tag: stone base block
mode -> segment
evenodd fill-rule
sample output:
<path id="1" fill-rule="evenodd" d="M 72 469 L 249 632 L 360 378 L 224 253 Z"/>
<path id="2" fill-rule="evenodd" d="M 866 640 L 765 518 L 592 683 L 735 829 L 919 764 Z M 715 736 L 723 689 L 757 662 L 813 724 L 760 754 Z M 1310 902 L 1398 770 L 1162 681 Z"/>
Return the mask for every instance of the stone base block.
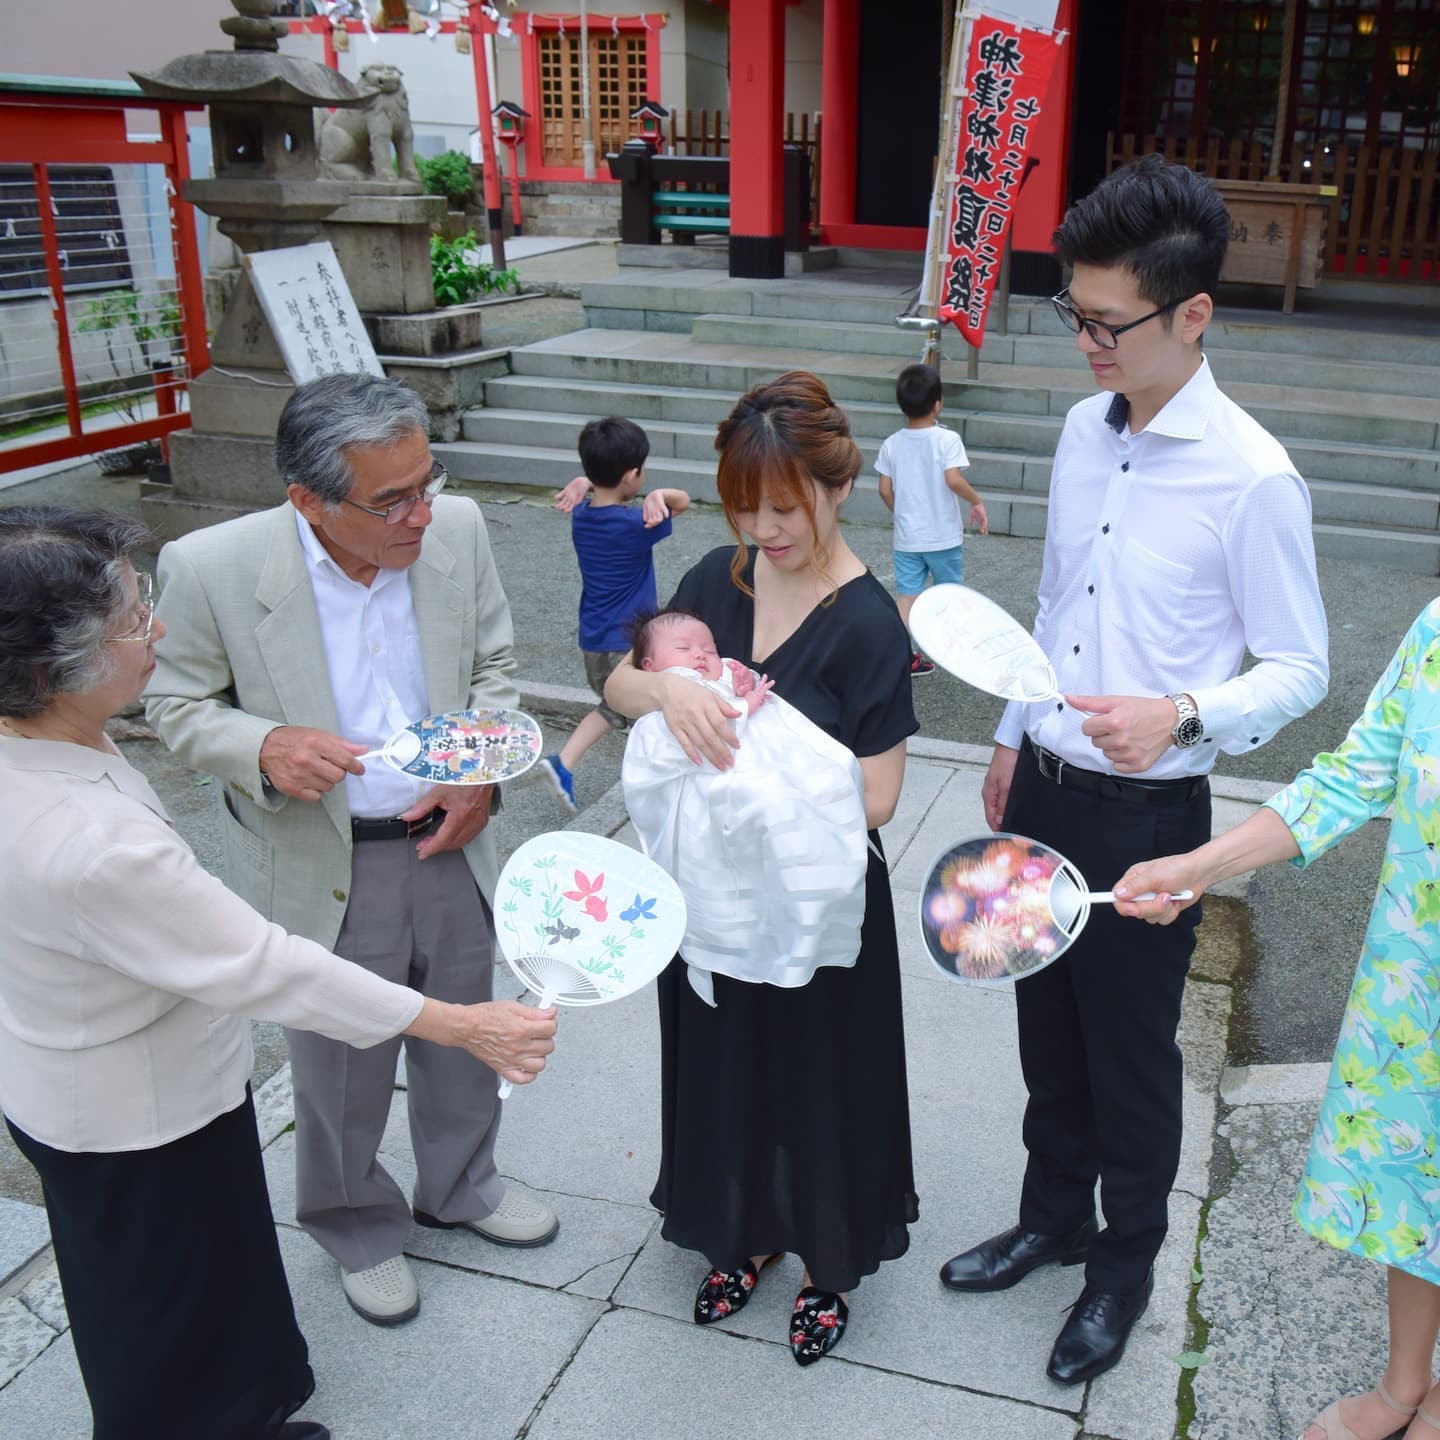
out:
<path id="1" fill-rule="evenodd" d="M 197 434 L 224 434 L 250 436 L 273 442 L 280 414 L 294 389 L 293 381 L 286 370 L 247 370 L 244 374 L 252 378 L 242 378 L 241 372 L 226 374 L 211 368 L 190 384 L 189 391 L 193 430 Z"/>
<path id="2" fill-rule="evenodd" d="M 480 348 L 482 335 L 482 306 L 475 304 L 451 307 L 415 314 L 367 314 L 362 317 L 377 353 L 413 357 L 431 357 Z"/>
<path id="3" fill-rule="evenodd" d="M 671 244 L 647 245 L 621 243 L 617 248 L 617 264 L 622 267 L 633 266 L 652 268 L 698 268 L 727 270 L 729 263 L 728 243 L 722 239 L 718 244 L 675 245 Z"/>
<path id="4" fill-rule="evenodd" d="M 231 503 L 212 502 L 193 497 L 157 493 L 146 494 L 141 499 L 142 519 L 162 544 L 199 529 L 238 517 L 264 507 Z"/>
<path id="5" fill-rule="evenodd" d="M 430 414 L 430 440 L 448 442 L 460 438 L 464 411 L 484 404 L 484 381 L 509 373 L 509 350 L 478 350 L 434 358 L 381 355 L 380 359 L 388 375 L 415 390 L 426 403 Z"/>
<path id="6" fill-rule="evenodd" d="M 273 431 L 271 438 L 201 432 L 193 430 L 176 432 L 170 439 L 172 491 L 176 498 L 211 503 L 231 503 L 250 508 L 270 507 L 283 501 L 286 494 L 275 465 Z"/>
<path id="7" fill-rule="evenodd" d="M 431 231 L 427 222 L 402 224 L 361 221 L 340 221 L 333 217 L 323 225 L 323 236 L 332 243 L 358 309 L 363 312 L 414 314 L 435 310 L 435 301 L 429 244 Z M 443 214 L 443 201 L 436 197 L 414 197 L 438 200 Z M 341 215 L 356 208 L 348 205 Z"/>

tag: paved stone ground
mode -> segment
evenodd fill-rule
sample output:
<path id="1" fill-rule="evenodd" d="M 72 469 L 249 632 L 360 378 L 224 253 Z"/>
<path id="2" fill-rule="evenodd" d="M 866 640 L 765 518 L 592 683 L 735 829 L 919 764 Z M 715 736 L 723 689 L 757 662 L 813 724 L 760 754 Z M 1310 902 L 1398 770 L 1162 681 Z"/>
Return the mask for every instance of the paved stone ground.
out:
<path id="1" fill-rule="evenodd" d="M 1384 1279 L 1378 1268 L 1316 1246 L 1287 1220 L 1289 1204 L 1373 885 L 1383 825 L 1303 875 L 1265 874 L 1210 905 L 1185 1010 L 1187 1141 L 1155 1300 L 1120 1370 L 1077 1392 L 1054 1386 L 1042 1374 L 1048 1346 L 1080 1284 L 1076 1272 L 1041 1273 L 1004 1296 L 959 1299 L 940 1290 L 934 1271 L 954 1250 L 1011 1222 L 1022 1157 L 1017 1135 L 1022 1098 L 1009 994 L 958 988 L 935 977 L 910 927 L 919 875 L 942 844 L 978 825 L 978 782 L 997 705 L 940 675 L 915 688 L 925 740 L 914 745 L 903 804 L 887 835 L 901 928 L 921 1219 L 909 1254 L 864 1285 L 838 1355 L 802 1374 L 784 1353 L 784 1318 L 799 1275 L 793 1264 L 771 1275 L 736 1325 L 697 1332 L 685 1319 L 701 1263 L 660 1240 L 646 1199 L 656 1168 L 655 1022 L 647 999 L 566 1016 L 555 1062 L 539 1083 L 511 1099 L 501 1153 L 507 1174 L 547 1195 L 562 1215 L 562 1237 L 540 1252 L 505 1252 L 473 1239 L 417 1231 L 412 1238 L 426 1303 L 415 1324 L 390 1333 L 365 1325 L 344 1306 L 330 1261 L 291 1225 L 288 1072 L 273 1030 L 256 1027 L 267 1160 L 285 1257 L 321 1384 L 309 1412 L 331 1424 L 338 1440 L 388 1440 L 400 1436 L 676 1436 L 717 1429 L 712 1408 L 761 1435 L 1126 1440 L 1253 1440 L 1292 1435 L 1334 1392 L 1368 1385 L 1380 1366 Z M 90 1433 L 31 1171 L 0 1150 L 0 1435 L 67 1440 Z M 1255 755 L 1222 762 L 1218 824 L 1233 823 L 1252 802 L 1338 739 L 1435 581 L 1322 561 L 1332 632 L 1332 696 Z M 514 613 L 527 702 L 558 740 L 585 708 L 573 626 L 577 588 L 566 528 L 541 495 L 479 490 Z M 214 865 L 213 790 L 149 740 L 130 739 L 124 749 L 153 779 L 204 862 Z M 967 548 L 967 578 L 1026 620 L 1032 619 L 1040 544 L 998 537 Z M 14 486 L 2 499 L 136 507 L 136 484 L 83 467 Z M 585 828 L 620 834 L 619 740 L 607 739 L 580 771 Z M 725 532 L 719 515 L 689 514 L 658 553 L 662 593 Z M 541 786 L 513 787 L 499 833 L 505 851 L 563 820 Z M 558 296 L 499 309 L 514 345 L 574 327 L 579 309 Z M 536 258 L 556 290 L 612 258 L 602 246 Z M 888 532 L 852 524 L 850 542 L 883 579 L 890 579 Z M 410 1165 L 399 1096 L 385 1150 L 403 1184 Z M 1175 1357 L 1194 1348 L 1209 1362 L 1189 1373 Z"/>

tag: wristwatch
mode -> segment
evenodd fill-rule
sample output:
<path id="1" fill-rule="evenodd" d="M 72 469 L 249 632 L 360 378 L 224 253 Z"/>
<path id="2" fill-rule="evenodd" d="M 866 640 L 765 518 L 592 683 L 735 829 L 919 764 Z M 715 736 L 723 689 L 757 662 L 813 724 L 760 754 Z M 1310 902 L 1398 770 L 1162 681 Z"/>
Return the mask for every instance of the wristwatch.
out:
<path id="1" fill-rule="evenodd" d="M 1177 709 L 1177 722 L 1171 733 L 1173 744 L 1179 748 L 1190 748 L 1200 743 L 1204 735 L 1204 726 L 1197 709 L 1189 695 L 1182 692 L 1167 696 Z"/>

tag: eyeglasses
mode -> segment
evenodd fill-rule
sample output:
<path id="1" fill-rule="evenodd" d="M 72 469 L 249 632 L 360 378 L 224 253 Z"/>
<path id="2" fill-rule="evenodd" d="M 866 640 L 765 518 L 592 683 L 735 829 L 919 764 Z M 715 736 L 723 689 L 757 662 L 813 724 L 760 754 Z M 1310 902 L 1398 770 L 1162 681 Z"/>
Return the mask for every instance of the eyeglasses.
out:
<path id="1" fill-rule="evenodd" d="M 148 642 L 152 634 L 154 618 L 154 581 L 150 574 L 141 571 L 137 575 L 138 607 L 138 616 L 130 632 L 109 637 L 113 640 L 124 642 Z"/>
<path id="2" fill-rule="evenodd" d="M 432 504 L 449 479 L 448 470 L 437 461 L 433 467 L 429 479 L 420 491 L 381 508 L 372 508 L 347 499 L 342 502 L 367 514 L 381 519 L 388 525 L 399 524 L 410 514 L 416 504 L 423 500 L 427 506 Z"/>
<path id="3" fill-rule="evenodd" d="M 1097 345 L 1109 350 L 1117 350 L 1119 337 L 1128 331 L 1174 309 L 1188 297 L 1177 299 L 1133 321 L 1117 326 L 1113 326 L 1085 317 L 1069 303 L 1069 292 L 1067 288 L 1052 298 L 1052 304 L 1061 320 L 1072 333 L 1078 334 L 1083 328 Z"/>

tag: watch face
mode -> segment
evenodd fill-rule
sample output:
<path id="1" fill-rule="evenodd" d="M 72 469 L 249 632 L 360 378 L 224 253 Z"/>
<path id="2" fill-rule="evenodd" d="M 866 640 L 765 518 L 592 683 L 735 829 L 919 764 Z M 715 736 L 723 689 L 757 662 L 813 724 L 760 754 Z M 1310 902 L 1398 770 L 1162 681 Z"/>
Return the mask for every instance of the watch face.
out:
<path id="1" fill-rule="evenodd" d="M 1202 721 L 1196 716 L 1189 716 L 1179 722 L 1174 732 L 1174 741 L 1177 746 L 1183 748 L 1193 746 L 1203 738 L 1204 728 Z"/>

